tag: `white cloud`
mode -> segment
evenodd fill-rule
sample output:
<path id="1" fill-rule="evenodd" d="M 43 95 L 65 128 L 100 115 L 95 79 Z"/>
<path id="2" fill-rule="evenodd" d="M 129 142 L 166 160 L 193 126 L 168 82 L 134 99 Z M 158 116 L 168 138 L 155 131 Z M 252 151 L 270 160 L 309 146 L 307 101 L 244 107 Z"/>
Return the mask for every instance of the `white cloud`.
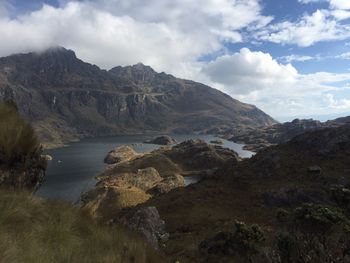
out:
<path id="1" fill-rule="evenodd" d="M 293 54 L 291 55 L 280 57 L 280 60 L 284 61 L 288 63 L 295 62 L 293 61 L 302 62 L 312 60 L 313 60 L 317 58 L 312 56 L 300 55 Z"/>
<path id="2" fill-rule="evenodd" d="M 232 55 L 225 55 L 218 58 L 215 61 L 211 62 L 203 68 L 203 72 L 210 77 L 212 81 L 231 87 L 231 92 L 238 94 L 252 93 L 252 91 L 259 90 L 272 86 L 287 85 L 293 84 L 297 75 L 297 71 L 291 64 L 285 65 L 280 64 L 268 54 L 261 52 L 253 52 L 246 48 L 242 48 L 239 52 Z"/>
<path id="3" fill-rule="evenodd" d="M 63 3 L 61 9 L 46 5 L 39 10 L 13 19 L 5 17 L 0 18 L 0 34 L 2 38 L 0 45 L 0 57 L 17 52 L 24 52 L 32 50 L 41 50 L 53 45 L 61 45 L 75 50 L 78 56 L 87 61 L 98 65 L 104 68 L 108 68 L 118 65 L 125 65 L 134 64 L 141 61 L 152 66 L 156 69 L 176 74 L 185 75 L 189 73 L 183 71 L 188 65 L 196 62 L 199 57 L 223 49 L 224 42 L 239 42 L 243 40 L 240 30 L 249 26 L 259 26 L 265 24 L 272 19 L 260 15 L 261 7 L 258 0 L 203 0 L 200 5 L 194 1 L 180 0 L 176 1 L 168 0 L 145 2 L 141 0 L 113 0 L 109 1 L 97 1 L 69 2 Z"/>
<path id="4" fill-rule="evenodd" d="M 325 2 L 328 0 L 298 0 L 299 3 L 305 4 L 314 3 L 321 2 Z"/>
<path id="5" fill-rule="evenodd" d="M 338 110 L 346 111 L 350 109 L 350 99 L 336 99 L 334 95 L 332 94 L 325 94 L 325 101 L 329 108 L 333 109 Z"/>
<path id="6" fill-rule="evenodd" d="M 350 9 L 350 1 L 348 0 L 329 0 L 330 2 L 331 7 L 338 9 Z"/>
<path id="7" fill-rule="evenodd" d="M 339 55 L 335 56 L 335 58 L 343 59 L 347 59 L 350 60 L 350 52 L 346 52 L 344 53 L 343 53 Z"/>
<path id="8" fill-rule="evenodd" d="M 323 2 L 327 2 L 329 3 L 331 8 L 336 9 L 341 9 L 345 10 L 346 9 L 350 9 L 350 1 L 348 0 L 299 0 L 297 1 L 303 4 L 318 3 Z"/>
<path id="9" fill-rule="evenodd" d="M 327 10 L 318 10 L 310 15 L 306 14 L 297 21 L 295 22 L 286 21 L 271 25 L 255 34 L 257 38 L 263 40 L 281 44 L 295 44 L 302 47 L 306 47 L 322 41 L 329 41 L 342 40 L 350 38 L 350 26 L 339 22 L 339 18 L 343 18 L 348 15 L 344 13 L 337 13 L 338 19 L 335 14 Z"/>
<path id="10" fill-rule="evenodd" d="M 349 88 L 345 86 L 343 87 L 337 84 L 350 80 L 350 73 L 338 74 L 325 72 L 321 72 L 310 74 L 300 74 L 292 65 L 279 63 L 268 54 L 260 52 L 254 52 L 244 48 L 239 52 L 229 55 L 225 55 L 204 66 L 203 73 L 207 75 L 214 86 L 241 100 L 254 104 L 276 117 L 299 116 L 314 114 L 319 114 L 338 113 L 346 110 L 350 110 L 350 106 L 347 102 L 350 98 L 331 101 L 329 94 L 340 92 Z"/>
<path id="11" fill-rule="evenodd" d="M 216 87 L 241 100 L 255 104 L 274 116 L 284 115 L 293 116 L 305 113 L 321 113 L 328 110 L 337 111 L 344 108 L 336 105 L 348 105 L 343 101 L 332 102 L 327 95 L 338 91 L 333 82 L 350 81 L 350 74 L 317 73 L 303 76 L 291 65 L 278 62 L 269 54 L 261 52 L 253 52 L 245 48 L 234 54 L 221 56 L 209 63 L 198 61 L 203 56 L 213 54 L 225 54 L 224 43 L 229 42 L 242 42 L 250 40 L 249 32 L 257 32 L 257 40 L 263 40 L 285 44 L 293 43 L 302 46 L 308 46 L 321 41 L 337 40 L 348 38 L 350 30 L 348 25 L 339 24 L 340 17 L 345 17 L 347 13 L 334 13 L 337 9 L 318 11 L 311 15 L 305 15 L 296 22 L 284 22 L 268 26 L 272 17 L 262 15 L 259 0 L 204 0 L 199 3 L 195 1 L 181 0 L 144 1 L 140 0 L 116 0 L 104 1 L 100 0 L 75 2 L 61 0 L 62 4 L 60 8 L 45 6 L 38 10 L 15 18 L 9 18 L 4 10 L 0 15 L 0 57 L 19 52 L 38 51 L 54 45 L 61 45 L 74 50 L 79 58 L 104 68 L 141 62 L 150 65 L 158 71 L 165 71 L 183 78 L 193 79 Z M 286 62 L 310 60 L 312 57 L 292 55 L 284 58 Z"/>

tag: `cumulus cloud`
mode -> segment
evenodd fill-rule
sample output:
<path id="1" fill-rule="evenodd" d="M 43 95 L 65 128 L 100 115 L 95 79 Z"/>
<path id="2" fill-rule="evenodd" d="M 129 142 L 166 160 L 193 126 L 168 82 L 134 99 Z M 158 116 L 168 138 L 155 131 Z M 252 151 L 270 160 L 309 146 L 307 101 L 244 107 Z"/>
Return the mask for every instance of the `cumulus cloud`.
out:
<path id="1" fill-rule="evenodd" d="M 330 1 L 330 5 L 334 8 L 341 9 L 350 9 L 350 1 L 346 0 L 328 0 Z"/>
<path id="2" fill-rule="evenodd" d="M 0 41 L 0 57 L 17 52 L 24 52 L 32 50 L 41 50 L 53 45 L 61 45 L 76 51 L 79 57 L 104 68 L 108 68 L 118 65 L 134 64 L 141 61 L 152 66 L 158 70 L 164 70 L 177 74 L 183 74 L 189 63 L 195 63 L 199 57 L 222 49 L 225 42 L 237 42 L 242 41 L 241 29 L 250 26 L 257 26 L 266 24 L 270 19 L 261 15 L 261 7 L 258 0 L 218 0 L 205 0 L 199 4 L 194 1 L 179 0 L 175 1 L 167 0 L 146 2 L 139 0 L 87 1 L 80 2 L 65 2 L 60 8 L 44 5 L 40 10 L 12 19 L 5 17 L 0 18 L 0 34 L 5 41 Z"/>
<path id="3" fill-rule="evenodd" d="M 78 1 L 60 0 L 60 7 L 45 5 L 36 11 L 13 17 L 8 16 L 9 6 L 0 0 L 0 57 L 20 52 L 40 51 L 52 46 L 60 45 L 74 50 L 79 58 L 107 69 L 117 65 L 128 65 L 142 62 L 151 66 L 159 71 L 165 71 L 181 77 L 200 81 L 220 89 L 241 100 L 255 104 L 274 116 L 281 114 L 293 116 L 306 112 L 320 113 L 328 108 L 339 112 L 342 108 L 333 105 L 348 105 L 343 101 L 338 101 L 335 96 L 333 102 L 324 94 L 332 94 L 338 90 L 334 83 L 350 79 L 348 74 L 317 73 L 308 75 L 301 74 L 289 63 L 293 61 L 307 61 L 312 57 L 292 55 L 284 58 L 285 65 L 266 53 L 254 51 L 244 48 L 232 55 L 224 48 L 227 43 L 262 41 L 268 41 L 284 44 L 296 44 L 300 46 L 308 46 L 320 41 L 344 39 L 349 36 L 349 27 L 339 21 L 347 16 L 348 10 L 333 6 L 331 10 L 320 10 L 311 15 L 306 14 L 295 22 L 287 21 L 271 25 L 272 17 L 262 15 L 262 6 L 260 0 L 206 0 L 200 1 L 176 0 L 147 1 L 137 0 L 84 0 Z M 209 63 L 202 60 L 202 56 L 215 56 L 224 53 Z"/>
<path id="4" fill-rule="evenodd" d="M 350 38 L 350 25 L 339 23 L 339 19 L 348 16 L 344 13 L 338 13 L 337 15 L 327 10 L 316 10 L 312 15 L 306 14 L 303 16 L 296 22 L 286 21 L 271 25 L 257 34 L 257 38 L 266 41 L 282 44 L 295 44 L 302 47 L 306 47 L 322 41 L 329 41 L 342 40 Z"/>
<path id="5" fill-rule="evenodd" d="M 340 92 L 349 87 L 339 87 L 339 83 L 350 80 L 350 73 L 337 74 L 335 73 L 321 72 L 310 74 L 300 74 L 291 64 L 284 64 L 280 63 L 267 53 L 251 51 L 245 47 L 238 52 L 231 55 L 225 55 L 218 58 L 203 68 L 203 73 L 207 75 L 216 87 L 235 97 L 253 104 L 257 105 L 267 112 L 277 117 L 310 115 L 310 112 L 320 114 L 337 113 L 341 111 L 350 110 L 350 105 L 346 103 L 347 99 L 331 101 L 329 94 Z"/>
<path id="6" fill-rule="evenodd" d="M 209 63 L 203 68 L 203 72 L 210 77 L 212 81 L 228 86 L 231 86 L 232 91 L 237 94 L 249 93 L 256 90 L 260 90 L 269 87 L 274 86 L 278 89 L 278 86 L 291 85 L 294 83 L 297 75 L 297 71 L 291 64 L 283 65 L 274 60 L 271 55 L 261 52 L 253 52 L 246 48 L 242 48 L 239 52 L 232 55 L 228 55 L 222 56 Z"/>

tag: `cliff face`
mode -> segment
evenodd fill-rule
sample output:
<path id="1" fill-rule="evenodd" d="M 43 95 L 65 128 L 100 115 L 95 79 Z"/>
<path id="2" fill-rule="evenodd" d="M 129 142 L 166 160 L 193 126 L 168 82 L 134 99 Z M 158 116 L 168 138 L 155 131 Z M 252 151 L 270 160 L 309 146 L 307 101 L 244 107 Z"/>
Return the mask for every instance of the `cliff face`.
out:
<path id="1" fill-rule="evenodd" d="M 252 127 L 270 125 L 276 123 L 273 119 L 252 105 L 244 104 L 215 89 L 193 81 L 178 79 L 168 74 L 155 72 L 152 68 L 139 64 L 133 66 L 113 68 L 109 71 L 102 70 L 95 66 L 79 60 L 72 51 L 61 48 L 55 48 L 39 54 L 35 53 L 14 55 L 0 59 L 0 100 L 12 99 L 16 101 L 24 117 L 35 124 L 41 138 L 47 141 L 65 141 L 87 136 L 99 136 L 125 133 L 154 132 L 179 132 L 184 133 L 232 130 L 244 127 Z"/>

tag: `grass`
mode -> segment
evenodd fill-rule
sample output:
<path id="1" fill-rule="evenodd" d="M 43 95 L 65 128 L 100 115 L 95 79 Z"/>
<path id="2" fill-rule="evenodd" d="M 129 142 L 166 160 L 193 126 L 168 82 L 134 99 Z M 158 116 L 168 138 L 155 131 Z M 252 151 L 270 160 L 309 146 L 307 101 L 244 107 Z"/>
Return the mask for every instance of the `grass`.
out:
<path id="1" fill-rule="evenodd" d="M 6 164 L 11 165 L 15 162 L 23 162 L 27 157 L 32 155 L 37 154 L 40 149 L 40 144 L 34 130 L 31 125 L 23 120 L 20 116 L 18 112 L 17 106 L 12 102 L 2 102 L 0 105 L 0 151 L 1 155 L 0 161 Z"/>
<path id="2" fill-rule="evenodd" d="M 17 192 L 1 190 L 0 195 L 0 262 L 32 263 L 53 263 L 60 262 L 65 263 L 76 262 L 93 263 L 98 262 L 129 263 L 164 262 L 146 244 L 133 234 L 129 233 L 122 229 L 98 225 L 86 214 L 80 210 L 68 204 L 60 202 L 43 200 L 24 192 Z"/>

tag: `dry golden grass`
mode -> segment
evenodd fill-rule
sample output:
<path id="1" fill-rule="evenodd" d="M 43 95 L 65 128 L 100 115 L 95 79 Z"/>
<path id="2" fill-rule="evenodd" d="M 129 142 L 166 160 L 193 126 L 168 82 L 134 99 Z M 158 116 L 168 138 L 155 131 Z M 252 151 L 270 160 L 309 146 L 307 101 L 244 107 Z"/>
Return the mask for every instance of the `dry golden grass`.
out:
<path id="1" fill-rule="evenodd" d="M 24 192 L 12 192 L 0 190 L 0 262 L 12 263 L 13 262 L 19 263 L 23 262 L 28 263 L 49 263 L 61 262 L 63 263 L 76 262 L 93 263 L 98 262 L 125 263 L 132 262 L 136 263 L 157 262 L 165 262 L 142 241 L 132 234 L 116 227 L 113 228 L 99 225 L 91 219 L 88 215 L 66 203 L 43 200 Z"/>

